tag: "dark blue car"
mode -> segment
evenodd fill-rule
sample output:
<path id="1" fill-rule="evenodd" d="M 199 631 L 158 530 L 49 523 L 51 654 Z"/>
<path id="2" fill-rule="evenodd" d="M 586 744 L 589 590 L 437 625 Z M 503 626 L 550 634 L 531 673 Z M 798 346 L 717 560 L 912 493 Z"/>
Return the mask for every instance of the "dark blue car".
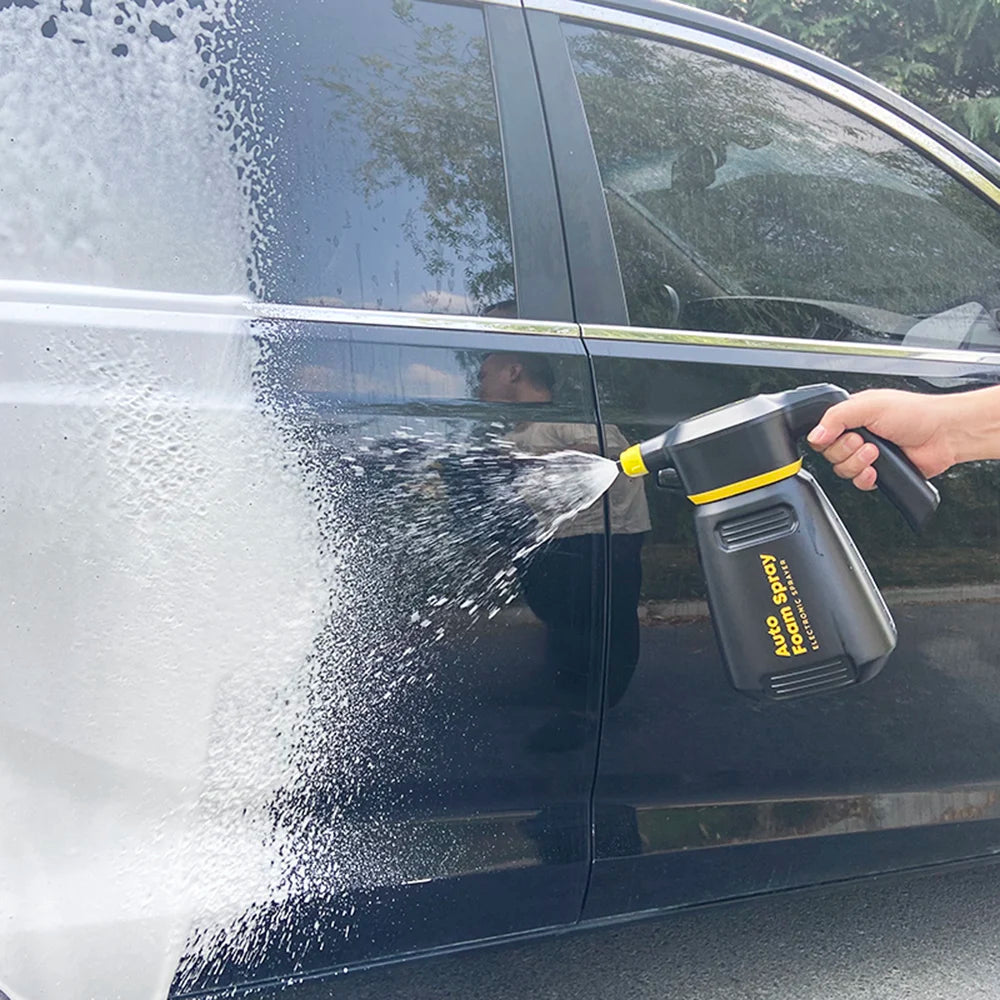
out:
<path id="1" fill-rule="evenodd" d="M 806 457 L 851 531 L 894 615 L 900 638 L 888 665 L 871 682 L 792 701 L 747 698 L 728 685 L 712 630 L 685 497 L 669 479 L 624 483 L 559 525 L 519 490 L 527 459 L 565 450 L 610 457 L 691 415 L 749 395 L 819 382 L 955 393 L 1000 376 L 1000 164 L 926 114 L 854 72 L 763 32 L 668 2 L 313 0 L 59 5 L 0 3 L 0 650 L 0 988 L 14 1000 L 179 997 L 337 974 L 336 996 L 351 996 L 361 968 L 771 892 L 989 856 L 1000 850 L 999 481 L 992 464 L 966 465 L 941 478 L 942 508 L 919 537 L 885 503 L 835 479 L 823 462 Z"/>

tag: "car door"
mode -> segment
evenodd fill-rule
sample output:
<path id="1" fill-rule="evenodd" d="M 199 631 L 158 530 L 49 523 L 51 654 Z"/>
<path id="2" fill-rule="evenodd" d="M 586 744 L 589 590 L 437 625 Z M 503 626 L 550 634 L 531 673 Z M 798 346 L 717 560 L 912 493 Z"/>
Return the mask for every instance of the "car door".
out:
<path id="1" fill-rule="evenodd" d="M 573 312 L 554 182 L 524 19 L 518 5 L 300 2 L 188 14 L 123 3 L 112 13 L 18 6 L 0 11 L 5 204 L 0 210 L 4 466 L 4 646 L 1 984 L 15 996 L 152 996 L 315 974 L 407 954 L 571 924 L 579 918 L 590 862 L 589 804 L 596 759 L 604 620 L 604 522 L 599 506 L 583 530 L 567 532 L 536 487 L 549 450 L 599 447 L 592 377 Z M 513 381 L 536 387 L 533 402 L 507 391 Z M 38 175 L 59 197 L 38 201 Z M 571 470 L 562 495 L 580 499 Z"/>
<path id="2" fill-rule="evenodd" d="M 629 13 L 582 3 L 532 0 L 528 16 L 549 121 L 573 274 L 603 273 L 600 298 L 577 298 L 578 314 L 593 363 L 602 421 L 637 442 L 688 416 L 752 394 L 818 382 L 952 392 L 995 381 L 1000 373 L 997 278 L 1000 271 L 1000 187 L 958 136 L 916 127 L 920 114 L 791 46 L 707 15 Z M 729 687 L 714 639 L 692 535 L 690 504 L 670 483 L 646 483 L 651 531 L 612 524 L 610 649 L 624 608 L 637 605 L 640 624 L 636 662 L 618 661 L 625 687 L 606 705 L 594 806 L 595 864 L 584 915 L 593 918 L 705 901 L 992 853 L 1000 842 L 997 639 L 998 476 L 989 462 L 953 470 L 940 478 L 941 508 L 923 535 L 914 536 L 887 503 L 836 480 L 822 461 L 806 456 L 880 584 L 899 628 L 898 647 L 883 672 L 867 685 L 788 702 L 750 700 Z M 641 585 L 633 569 L 616 572 L 615 552 L 641 548 Z"/>

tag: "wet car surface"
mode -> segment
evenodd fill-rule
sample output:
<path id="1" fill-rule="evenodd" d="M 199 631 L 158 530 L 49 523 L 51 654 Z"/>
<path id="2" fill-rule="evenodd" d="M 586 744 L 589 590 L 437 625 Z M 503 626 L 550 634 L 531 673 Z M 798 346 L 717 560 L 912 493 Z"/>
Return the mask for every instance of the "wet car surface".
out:
<path id="1" fill-rule="evenodd" d="M 817 382 L 952 392 L 995 382 L 1000 372 L 1000 166 L 959 136 L 857 74 L 763 33 L 670 3 L 432 2 L 147 5 L 125 1 L 113 9 L 8 5 L 0 9 L 0 171 L 7 180 L 0 212 L 0 423 L 4 444 L 0 640 L 10 659 L 0 678 L 0 986 L 15 1000 L 146 1000 L 290 986 L 292 996 L 550 994 L 764 996 L 778 979 L 821 990 L 823 966 L 846 997 L 863 982 L 888 991 L 904 965 L 924 990 L 997 981 L 984 944 L 1000 830 L 999 477 L 989 462 L 954 469 L 938 480 L 943 504 L 923 534 L 915 537 L 886 503 L 852 490 L 812 455 L 805 458 L 853 535 L 895 618 L 900 641 L 885 669 L 867 684 L 791 702 L 746 698 L 725 680 L 694 546 L 688 498 L 668 481 L 598 483 L 621 450 L 697 413 L 744 397 Z M 946 902 L 967 940 L 945 954 Z M 985 867 L 934 875 L 937 867 L 980 860 Z M 921 915 L 924 947 L 902 939 Z M 738 898 L 726 909 L 673 912 Z M 882 876 L 928 868 L 910 881 Z"/>

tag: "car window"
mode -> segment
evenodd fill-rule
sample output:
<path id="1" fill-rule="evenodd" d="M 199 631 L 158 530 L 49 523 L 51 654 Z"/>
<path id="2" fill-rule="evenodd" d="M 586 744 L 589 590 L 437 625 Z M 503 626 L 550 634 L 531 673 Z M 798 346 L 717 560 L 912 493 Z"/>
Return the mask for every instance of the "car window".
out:
<path id="1" fill-rule="evenodd" d="M 247 0 L 235 11 L 213 3 L 200 14 L 127 0 L 108 8 L 25 14 L 37 4 L 19 4 L 4 12 L 10 44 L 0 64 L 0 121 L 5 138 L 0 151 L 0 277 L 180 292 L 239 294 L 270 301 L 428 312 L 516 314 L 510 229 L 495 95 L 482 8 L 408 0 L 370 0 L 363 4 L 294 0 L 279 4 Z"/>
<path id="2" fill-rule="evenodd" d="M 565 30 L 602 177 L 632 324 L 809 337 L 963 346 L 1000 346 L 994 311 L 1000 306 L 1000 223 L 995 209 L 930 160 L 876 126 L 814 94 L 750 68 L 659 41 L 610 30 L 565 23 Z"/>
<path id="3" fill-rule="evenodd" d="M 262 27 L 253 33 L 259 49 L 249 57 L 261 65 L 262 113 L 275 140 L 272 224 L 279 252 L 262 265 L 265 296 L 283 300 L 382 309 L 473 314 L 500 308 L 514 312 L 512 251 L 497 111 L 483 13 L 479 8 L 386 0 L 362 4 L 299 3 L 261 6 Z"/>

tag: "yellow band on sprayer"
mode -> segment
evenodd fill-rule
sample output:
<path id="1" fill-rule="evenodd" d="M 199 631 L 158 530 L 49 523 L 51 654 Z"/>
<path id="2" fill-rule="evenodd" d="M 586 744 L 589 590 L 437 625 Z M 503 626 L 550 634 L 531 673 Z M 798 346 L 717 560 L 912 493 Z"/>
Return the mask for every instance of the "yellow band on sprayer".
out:
<path id="1" fill-rule="evenodd" d="M 634 477 L 642 476 L 648 474 L 648 470 L 645 464 L 640 451 L 640 445 L 637 444 L 630 447 L 621 452 L 619 459 L 619 463 L 623 471 L 627 476 Z"/>
<path id="2" fill-rule="evenodd" d="M 774 483 L 797 474 L 803 465 L 801 457 L 795 462 L 775 470 L 739 481 L 711 490 L 697 494 L 688 496 L 689 500 L 695 504 L 701 505 L 723 499 Z"/>

